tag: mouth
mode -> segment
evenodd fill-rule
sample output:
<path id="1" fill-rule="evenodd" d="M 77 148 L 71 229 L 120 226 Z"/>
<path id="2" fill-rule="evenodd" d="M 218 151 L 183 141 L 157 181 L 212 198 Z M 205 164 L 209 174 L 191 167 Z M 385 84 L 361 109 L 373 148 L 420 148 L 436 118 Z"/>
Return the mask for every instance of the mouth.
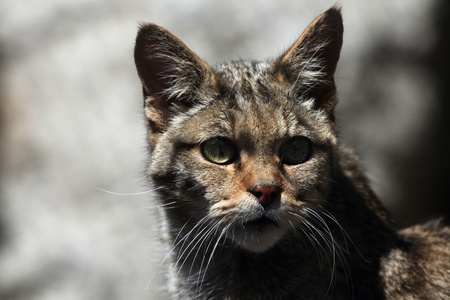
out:
<path id="1" fill-rule="evenodd" d="M 263 216 L 259 218 L 248 222 L 243 224 L 243 228 L 246 229 L 252 229 L 260 231 L 261 230 L 269 226 L 274 226 L 278 227 L 278 223 L 271 219 L 265 216 Z"/>

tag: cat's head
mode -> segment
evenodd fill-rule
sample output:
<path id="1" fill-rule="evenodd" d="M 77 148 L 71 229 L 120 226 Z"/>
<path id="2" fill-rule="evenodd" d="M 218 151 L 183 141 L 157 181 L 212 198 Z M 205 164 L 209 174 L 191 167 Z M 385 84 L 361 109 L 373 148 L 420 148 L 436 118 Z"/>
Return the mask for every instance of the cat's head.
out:
<path id="1" fill-rule="evenodd" d="M 158 188 L 162 202 L 175 202 L 174 208 L 168 210 L 174 228 L 210 228 L 209 234 L 224 237 L 251 251 L 263 252 L 279 241 L 312 213 L 311 207 L 316 207 L 325 201 L 334 167 L 337 144 L 334 127 L 334 107 L 336 103 L 334 75 L 342 43 L 342 19 L 338 9 L 332 8 L 317 18 L 305 31 L 292 47 L 276 60 L 265 62 L 237 62 L 211 68 L 166 29 L 150 24 L 142 26 L 136 39 L 135 58 L 137 69 L 143 85 L 145 114 L 148 126 L 148 140 L 151 150 L 150 177 Z"/>

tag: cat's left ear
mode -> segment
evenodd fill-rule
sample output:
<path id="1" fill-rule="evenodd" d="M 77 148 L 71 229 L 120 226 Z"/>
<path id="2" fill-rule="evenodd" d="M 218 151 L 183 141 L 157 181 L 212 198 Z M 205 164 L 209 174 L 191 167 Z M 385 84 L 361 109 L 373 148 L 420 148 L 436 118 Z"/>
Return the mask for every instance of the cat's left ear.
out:
<path id="1" fill-rule="evenodd" d="M 292 91 L 295 97 L 301 101 L 303 99 L 313 98 L 315 102 L 315 108 L 325 110 L 330 117 L 333 118 L 333 110 L 337 100 L 335 95 L 336 91 L 334 80 L 334 75 L 339 57 L 343 39 L 343 25 L 341 13 L 339 8 L 333 7 L 314 20 L 290 49 L 275 62 L 275 74 L 277 81 Z"/>

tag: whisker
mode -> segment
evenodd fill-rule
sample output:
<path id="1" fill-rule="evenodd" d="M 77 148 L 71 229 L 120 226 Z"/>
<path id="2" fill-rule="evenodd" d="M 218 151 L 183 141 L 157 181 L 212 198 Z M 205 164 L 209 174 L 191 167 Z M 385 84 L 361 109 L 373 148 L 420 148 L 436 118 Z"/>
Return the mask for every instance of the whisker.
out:
<path id="1" fill-rule="evenodd" d="M 150 190 L 140 192 L 130 193 L 122 193 L 110 191 L 99 187 L 94 186 L 94 188 L 100 191 L 110 194 L 118 196 L 136 196 L 150 193 L 154 191 L 156 191 L 163 188 L 163 186 L 158 187 Z"/>
<path id="2" fill-rule="evenodd" d="M 328 225 L 322 217 L 315 211 L 309 208 L 306 208 L 306 211 L 316 219 L 317 219 L 324 229 L 326 234 L 325 236 L 319 229 L 319 233 L 322 237 L 328 246 L 331 252 L 332 258 L 332 270 L 329 287 L 328 286 L 327 295 L 330 290 L 331 290 L 332 284 L 335 278 L 336 272 L 336 246 L 339 247 L 336 242 L 330 229 Z"/>
<path id="3" fill-rule="evenodd" d="M 154 209 L 159 208 L 170 209 L 178 207 L 179 206 L 170 206 L 177 203 L 177 201 L 173 201 L 171 202 L 159 205 L 144 207 L 146 209 Z"/>
<path id="4" fill-rule="evenodd" d="M 370 260 L 366 259 L 362 253 L 360 251 L 356 245 L 346 231 L 340 224 L 337 220 L 330 212 L 320 205 L 319 206 L 321 209 L 323 214 L 329 218 L 338 225 L 342 232 L 344 236 L 344 241 L 346 242 L 347 240 L 348 239 L 356 250 L 360 256 L 366 263 L 370 263 Z M 348 247 L 347 243 L 346 246 L 346 252 L 349 253 Z"/>
<path id="5" fill-rule="evenodd" d="M 214 226 L 210 227 L 202 236 L 200 241 L 199 239 L 200 244 L 198 245 L 197 250 L 192 263 L 189 274 L 191 274 L 192 270 L 198 255 L 203 246 L 207 241 L 208 245 L 204 250 L 204 254 L 205 254 L 203 257 L 199 268 L 198 277 L 198 279 L 201 275 L 203 264 L 204 264 L 205 256 L 210 246 L 213 241 L 213 239 L 212 239 L 214 231 L 217 231 L 217 229 L 219 225 L 218 224 L 214 224 Z"/>
<path id="6" fill-rule="evenodd" d="M 304 226 L 299 226 L 299 227 L 308 239 L 318 255 L 319 263 L 322 267 L 323 263 L 323 256 L 326 252 L 324 248 L 318 239 L 315 232 L 319 233 L 315 227 L 303 217 L 295 213 L 291 212 L 288 212 L 292 215 L 301 219 L 302 220 L 301 225 L 304 225 L 309 232 L 306 231 L 303 227 Z"/>
<path id="7" fill-rule="evenodd" d="M 326 216 L 336 224 L 337 224 L 341 231 L 343 235 L 343 239 L 345 243 L 345 249 L 339 245 L 337 254 L 343 268 L 344 275 L 346 280 L 349 293 L 353 290 L 353 283 L 352 279 L 349 275 L 350 271 L 348 267 L 348 263 L 346 259 L 346 254 L 351 254 L 348 247 L 347 240 L 348 238 L 352 244 L 361 257 L 365 262 L 369 262 L 364 257 L 345 230 L 340 224 L 337 220 L 330 212 L 320 205 L 318 206 L 322 209 L 318 211 Z"/>
<path id="8" fill-rule="evenodd" d="M 200 270 L 198 279 L 200 279 L 200 276 L 203 272 L 203 275 L 200 281 L 198 281 L 197 285 L 197 294 L 202 288 L 202 287 L 208 268 L 221 239 L 226 231 L 228 227 L 226 226 L 227 227 L 223 228 L 221 233 L 217 238 L 216 236 L 216 241 L 210 254 L 206 266 L 204 270 L 202 269 L 204 261 L 205 256 L 203 257 L 201 265 L 199 270 Z M 218 222 L 214 227 L 214 235 L 216 234 L 220 226 Z M 210 242 L 205 250 L 206 255 L 213 241 L 211 237 Z M 199 282 L 200 284 L 199 286 L 198 284 Z"/>
<path id="9" fill-rule="evenodd" d="M 206 226 L 198 229 L 201 229 L 192 239 L 189 244 L 185 247 L 184 246 L 190 235 L 194 230 L 197 226 L 198 228 L 200 223 L 201 224 L 205 223 L 209 219 L 206 217 L 200 220 L 200 221 L 183 239 L 185 239 L 181 247 L 181 249 L 185 248 L 184 249 L 178 256 L 176 263 L 175 263 L 178 269 L 177 273 L 174 278 L 177 278 L 187 260 L 192 253 L 199 244 L 199 242 L 201 246 L 201 244 L 205 241 L 201 239 L 209 234 L 208 232 L 212 229 L 208 226 Z M 181 265 L 179 264 L 181 259 L 183 259 Z M 197 252 L 195 256 L 196 257 L 198 252 Z M 186 255 L 184 254 L 188 251 Z"/>
<path id="10" fill-rule="evenodd" d="M 182 241 L 181 239 L 175 244 L 176 241 L 186 225 L 190 222 L 188 220 L 179 231 L 172 244 L 169 251 L 166 255 L 153 273 L 147 285 L 143 295 L 142 297 L 143 299 L 146 293 L 147 293 L 151 283 L 159 270 L 169 257 L 171 257 L 172 254 L 175 249 L 176 246 Z"/>

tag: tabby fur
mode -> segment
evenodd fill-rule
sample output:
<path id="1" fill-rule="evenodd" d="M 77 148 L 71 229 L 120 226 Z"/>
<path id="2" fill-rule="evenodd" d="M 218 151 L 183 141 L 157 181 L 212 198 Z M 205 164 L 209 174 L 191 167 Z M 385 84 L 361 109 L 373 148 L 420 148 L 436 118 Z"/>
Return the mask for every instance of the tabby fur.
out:
<path id="1" fill-rule="evenodd" d="M 437 221 L 396 232 L 391 226 L 386 211 L 369 186 L 355 155 L 340 144 L 336 134 L 334 109 L 337 102 L 334 75 L 342 44 L 343 28 L 340 10 L 334 7 L 317 18 L 282 56 L 272 61 L 241 61 L 210 67 L 169 31 L 152 24 L 143 24 L 136 39 L 135 62 L 142 83 L 150 153 L 148 175 L 155 189 L 161 215 L 162 235 L 168 248 L 168 288 L 173 299 L 445 299 L 450 298 L 450 230 Z M 234 144 L 238 152 L 237 157 L 227 164 L 219 164 L 209 161 L 202 150 L 206 142 L 217 137 L 225 138 Z M 311 155 L 301 164 L 285 164 L 279 148 L 291 139 L 298 136 L 307 138 L 311 146 Z M 255 187 L 272 190 L 269 206 L 261 201 Z"/>

